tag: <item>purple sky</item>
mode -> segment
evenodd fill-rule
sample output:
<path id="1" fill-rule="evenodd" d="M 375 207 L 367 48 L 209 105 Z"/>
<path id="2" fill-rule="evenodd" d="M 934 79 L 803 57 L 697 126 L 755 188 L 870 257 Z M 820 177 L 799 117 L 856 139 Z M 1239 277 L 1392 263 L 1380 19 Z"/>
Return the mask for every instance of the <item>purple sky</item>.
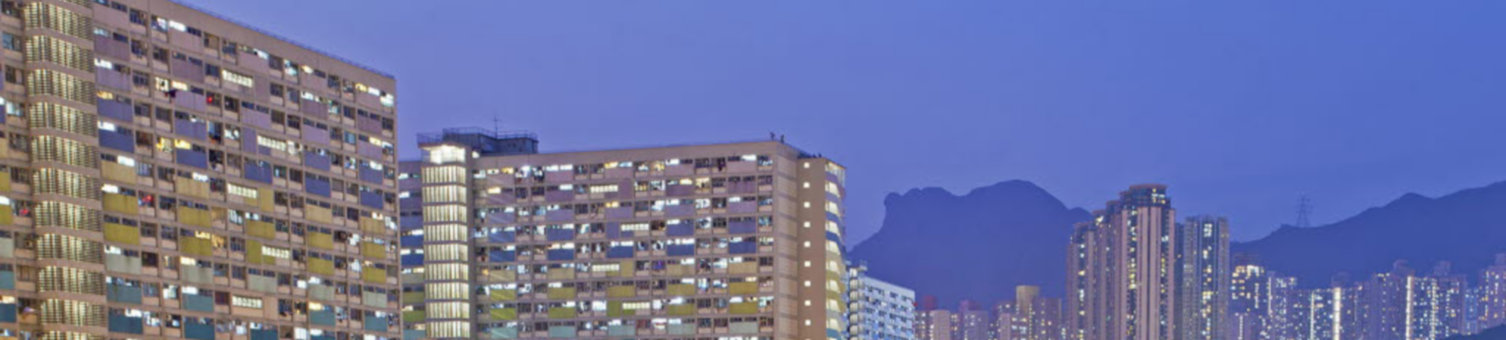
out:
<path id="1" fill-rule="evenodd" d="M 397 75 L 403 152 L 413 156 L 412 133 L 468 124 L 490 128 L 496 116 L 504 129 L 537 131 L 545 151 L 765 138 L 770 130 L 786 134 L 791 143 L 848 164 L 850 231 L 858 239 L 873 233 L 883 218 L 883 195 L 925 185 L 960 192 L 1009 178 L 1038 183 L 1072 206 L 1096 208 L 1129 184 L 1152 181 L 1167 183 L 1180 212 L 1230 215 L 1239 241 L 1259 237 L 1294 218 L 1298 197 L 1305 192 L 1315 201 L 1314 223 L 1331 222 L 1412 191 L 1433 196 L 1506 179 L 1506 19 L 1506 2 L 1495 0 L 1421 1 L 1011 1 L 989 0 L 907 1 L 409 1 L 185 0 L 191 3 Z"/>

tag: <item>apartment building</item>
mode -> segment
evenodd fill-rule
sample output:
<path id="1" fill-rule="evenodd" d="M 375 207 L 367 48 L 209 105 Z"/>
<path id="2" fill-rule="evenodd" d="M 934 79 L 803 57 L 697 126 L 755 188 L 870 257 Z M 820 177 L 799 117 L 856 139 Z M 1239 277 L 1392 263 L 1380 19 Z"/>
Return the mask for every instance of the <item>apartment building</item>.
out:
<path id="1" fill-rule="evenodd" d="M 1015 300 L 1011 303 L 1000 303 L 1000 307 L 996 308 L 998 316 L 999 327 L 998 339 L 1011 340 L 1059 340 L 1064 338 L 1064 332 L 1061 321 L 1062 311 L 1062 299 L 1043 297 L 1040 293 L 1040 286 L 1020 285 L 1015 288 Z"/>
<path id="2" fill-rule="evenodd" d="M 1230 271 L 1229 240 L 1229 224 L 1227 218 L 1212 216 L 1193 216 L 1178 225 L 1177 242 L 1179 265 L 1176 272 L 1178 286 L 1177 314 L 1182 340 L 1216 340 L 1225 337 L 1230 296 L 1230 281 L 1233 275 Z"/>
<path id="3" fill-rule="evenodd" d="M 1471 306 L 1478 303 L 1468 295 L 1471 290 L 1468 279 L 1464 275 L 1452 274 L 1452 263 L 1444 261 L 1435 265 L 1430 277 L 1435 282 L 1432 290 L 1421 296 L 1432 309 L 1435 325 L 1427 329 L 1425 333 L 1433 334 L 1436 338 L 1444 338 L 1461 334 L 1473 334 L 1479 331 L 1473 326 L 1480 318 L 1478 314 L 1471 311 L 1479 308 Z"/>
<path id="4" fill-rule="evenodd" d="M 1067 296 L 1064 301 L 1063 324 L 1067 340 L 1077 340 L 1106 339 L 1108 330 L 1103 326 L 1110 317 L 1106 311 L 1110 304 L 1107 294 L 1102 293 L 1109 289 L 1107 275 L 1110 269 L 1103 266 L 1107 260 L 1107 248 L 1100 236 L 1099 227 L 1105 218 L 1096 211 L 1094 220 L 1075 224 L 1069 239 L 1067 255 L 1067 271 L 1066 286 Z"/>
<path id="5" fill-rule="evenodd" d="M 1300 339 L 1328 340 L 1363 339 L 1364 326 L 1361 319 L 1364 315 L 1364 307 L 1361 301 L 1361 288 L 1352 286 L 1335 285 L 1335 287 L 1307 290 L 1307 301 L 1301 305 L 1307 307 L 1307 311 L 1300 313 L 1308 316 L 1308 320 L 1305 319 L 1307 334 Z"/>
<path id="6" fill-rule="evenodd" d="M 1277 273 L 1269 273 L 1267 289 L 1269 293 L 1265 295 L 1268 311 L 1264 333 L 1267 339 L 1300 339 L 1310 332 L 1310 321 L 1309 309 L 1310 296 L 1307 291 L 1298 288 L 1296 277 L 1282 276 Z"/>
<path id="7" fill-rule="evenodd" d="M 1177 328 L 1182 326 L 1176 317 L 1179 284 L 1175 274 L 1179 265 L 1175 213 L 1163 184 L 1134 185 L 1121 193 L 1119 199 L 1107 203 L 1105 209 L 1094 213 L 1095 220 L 1076 225 L 1068 246 L 1069 294 L 1078 294 L 1068 300 L 1069 339 L 1124 339 L 1128 340 L 1173 339 L 1178 337 Z"/>
<path id="8" fill-rule="evenodd" d="M 1232 267 L 1230 278 L 1230 299 L 1224 339 L 1235 340 L 1254 340 L 1265 339 L 1264 335 L 1270 319 L 1270 299 L 1272 280 L 1275 275 L 1264 267 L 1256 264 L 1239 264 Z"/>
<path id="9" fill-rule="evenodd" d="M 395 184 L 395 82 L 393 77 L 202 11 L 166 0 L 36 0 L 0 2 L 0 29 L 3 33 L 0 132 L 0 285 L 0 336 L 11 338 L 67 339 L 372 339 L 397 337 Z"/>
<path id="10" fill-rule="evenodd" d="M 915 294 L 913 290 L 873 277 L 861 270 L 852 270 L 855 277 L 849 287 L 852 292 L 850 310 L 854 317 L 849 320 L 853 323 L 850 339 L 871 340 L 915 340 Z M 861 268 L 859 265 L 851 268 Z"/>
<path id="11" fill-rule="evenodd" d="M 997 340 L 1009 340 L 1021 338 L 1029 332 L 1025 329 L 1029 326 L 1023 324 L 1025 317 L 1017 316 L 1016 301 L 998 301 L 993 308 L 993 338 Z"/>
<path id="12" fill-rule="evenodd" d="M 1477 313 L 1478 325 L 1473 329 L 1480 330 L 1506 325 L 1506 254 L 1496 254 L 1493 263 L 1480 271 L 1478 279 L 1479 284 L 1476 289 L 1476 298 L 1472 300 L 1479 306 Z"/>
<path id="13" fill-rule="evenodd" d="M 1468 318 L 1466 302 L 1467 283 L 1462 276 L 1450 275 L 1450 265 L 1446 262 L 1440 263 L 1429 276 L 1420 276 L 1403 261 L 1398 260 L 1389 273 L 1376 274 L 1362 284 L 1366 328 L 1365 339 L 1441 339 L 1460 334 L 1467 334 L 1465 327 Z"/>
<path id="14" fill-rule="evenodd" d="M 927 309 L 924 308 L 917 312 L 915 331 L 916 329 L 916 338 L 922 340 L 954 340 L 954 336 L 956 320 L 955 314 L 948 310 L 931 308 Z"/>
<path id="15" fill-rule="evenodd" d="M 423 278 L 421 302 L 408 306 L 413 330 L 423 330 L 425 338 L 690 338 L 843 339 L 847 328 L 847 287 L 842 249 L 845 169 L 834 161 L 775 141 L 767 141 L 573 152 L 508 154 L 500 141 L 519 140 L 518 136 L 471 130 L 448 130 L 418 138 L 425 155 L 420 173 L 422 210 L 423 265 L 406 272 Z"/>
<path id="16" fill-rule="evenodd" d="M 996 332 L 995 320 L 990 310 L 978 303 L 971 300 L 961 300 L 959 304 L 958 310 L 952 314 L 952 324 L 953 330 L 952 339 L 961 340 L 994 340 Z"/>

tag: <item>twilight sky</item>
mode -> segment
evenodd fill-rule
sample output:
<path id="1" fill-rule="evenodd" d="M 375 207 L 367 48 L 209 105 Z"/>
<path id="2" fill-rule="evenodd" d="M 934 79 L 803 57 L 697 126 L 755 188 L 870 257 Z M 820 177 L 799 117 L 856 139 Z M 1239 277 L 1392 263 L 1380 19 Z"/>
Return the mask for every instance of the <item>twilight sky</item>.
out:
<path id="1" fill-rule="evenodd" d="M 1208 213 L 1230 216 L 1237 241 L 1257 238 L 1294 219 L 1298 197 L 1306 192 L 1315 203 L 1314 224 L 1332 222 L 1410 192 L 1434 196 L 1506 179 L 1506 4 L 1500 0 L 1168 1 L 881 0 L 783 1 L 409 1 L 181 0 L 397 75 L 402 152 L 416 156 L 412 134 L 465 124 L 491 128 L 494 116 L 505 129 L 539 132 L 544 151 L 759 139 L 776 130 L 802 149 L 836 158 L 849 169 L 850 242 L 871 235 L 882 221 L 884 195 L 916 187 L 939 186 L 958 193 L 1006 179 L 1025 179 L 1043 186 L 1069 205 L 1095 209 L 1130 183 L 1166 182 L 1181 215 Z"/>

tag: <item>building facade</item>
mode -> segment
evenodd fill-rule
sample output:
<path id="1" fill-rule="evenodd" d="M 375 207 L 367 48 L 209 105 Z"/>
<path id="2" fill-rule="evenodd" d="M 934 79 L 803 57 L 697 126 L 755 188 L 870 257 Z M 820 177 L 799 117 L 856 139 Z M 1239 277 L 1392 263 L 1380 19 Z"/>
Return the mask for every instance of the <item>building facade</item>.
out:
<path id="1" fill-rule="evenodd" d="M 1413 330 L 1410 324 L 1411 316 L 1410 305 L 1413 300 L 1409 297 L 1413 292 L 1415 272 L 1406 265 L 1405 261 L 1397 261 L 1390 272 L 1376 274 L 1362 284 L 1365 293 L 1364 302 L 1367 306 L 1366 327 L 1366 339 L 1413 339 L 1407 335 Z"/>
<path id="2" fill-rule="evenodd" d="M 994 327 L 993 336 L 995 339 L 1006 340 L 1022 336 L 1025 332 L 1024 329 L 1029 326 L 1025 324 L 1023 318 L 1017 316 L 1016 301 L 1002 301 L 995 304 L 993 311 L 994 320 L 993 329 Z"/>
<path id="3" fill-rule="evenodd" d="M 424 189 L 423 170 L 428 161 L 421 159 L 400 161 L 398 177 L 400 205 L 399 224 L 401 235 L 401 257 L 402 313 L 404 338 L 409 340 L 427 338 L 428 315 L 425 308 L 427 303 L 425 267 Z M 496 133 L 467 129 L 452 129 L 437 136 L 443 140 L 451 140 L 468 146 L 479 155 L 491 156 L 536 154 L 538 142 L 536 136 L 529 134 L 514 134 L 500 135 Z M 442 266 L 452 263 L 468 263 L 467 261 L 453 260 L 441 263 L 436 259 L 436 264 Z M 437 238 L 435 243 L 448 242 Z"/>
<path id="4" fill-rule="evenodd" d="M 916 338 L 922 340 L 950 340 L 954 339 L 953 334 L 955 330 L 955 315 L 950 311 L 943 309 L 922 309 L 917 312 L 916 323 Z"/>
<path id="5" fill-rule="evenodd" d="M 1255 264 L 1242 264 L 1233 267 L 1231 271 L 1229 313 L 1225 330 L 1227 335 L 1224 339 L 1237 340 L 1253 340 L 1266 339 L 1264 335 L 1269 318 L 1270 308 L 1271 280 L 1272 274 L 1263 267 Z"/>
<path id="6" fill-rule="evenodd" d="M 953 333 L 952 338 L 958 340 L 991 340 L 995 338 L 994 319 L 989 309 L 971 300 L 961 300 L 957 311 L 952 314 Z"/>
<path id="7" fill-rule="evenodd" d="M 423 303 L 409 309 L 424 312 L 414 327 L 425 331 L 425 338 L 549 337 L 554 338 L 623 338 L 739 337 L 763 339 L 844 339 L 848 328 L 846 267 L 842 251 L 845 169 L 834 161 L 773 141 L 556 153 L 503 154 L 475 141 L 517 139 L 475 131 L 450 131 L 419 137 L 425 157 L 421 170 L 423 257 Z"/>
<path id="8" fill-rule="evenodd" d="M 6 0 L 0 10 L 4 82 L 0 86 L 0 137 L 0 267 L 0 337 L 46 339 L 164 338 L 337 339 L 397 337 L 395 130 L 395 82 L 392 77 L 202 11 L 166 0 Z"/>
<path id="9" fill-rule="evenodd" d="M 1462 275 L 1457 275 L 1452 272 L 1452 263 L 1445 261 L 1437 264 L 1429 277 L 1435 282 L 1433 289 L 1422 296 L 1433 310 L 1435 326 L 1431 327 L 1430 333 L 1439 339 L 1461 334 L 1473 334 L 1479 331 L 1473 326 L 1478 317 L 1471 313 L 1471 305 L 1476 303 L 1470 300 L 1470 287 L 1467 278 Z"/>
<path id="10" fill-rule="evenodd" d="M 1038 286 L 1023 285 L 1015 287 L 1015 301 L 1001 304 L 1001 308 L 996 308 L 1001 323 L 1008 321 L 1007 327 L 1002 327 L 998 338 L 1002 340 L 1060 340 L 1066 337 L 1061 320 L 1062 314 L 1062 299 L 1042 297 Z"/>
<path id="11" fill-rule="evenodd" d="M 916 335 L 916 323 L 915 294 L 913 290 L 869 276 L 859 270 L 855 283 L 848 287 L 854 292 L 852 311 L 857 317 L 849 321 L 856 325 L 851 332 L 854 339 L 867 340 L 914 340 Z"/>
<path id="12" fill-rule="evenodd" d="M 1179 252 L 1179 265 L 1177 269 L 1177 280 L 1180 286 L 1177 307 L 1179 325 L 1183 340 L 1213 340 L 1222 339 L 1225 332 L 1230 296 L 1230 281 L 1234 275 L 1230 272 L 1229 243 L 1229 227 L 1227 218 L 1210 216 L 1195 216 L 1187 218 L 1176 235 Z"/>
<path id="13" fill-rule="evenodd" d="M 1420 276 L 1402 261 L 1396 261 L 1390 271 L 1371 275 L 1356 284 L 1349 282 L 1349 276 L 1343 273 L 1336 275 L 1327 288 L 1306 289 L 1298 287 L 1295 278 L 1281 276 L 1254 265 L 1237 266 L 1234 273 L 1229 339 L 1386 340 L 1434 340 L 1479 333 L 1484 313 L 1482 290 L 1472 286 L 1460 275 L 1451 274 L 1449 263 L 1443 261 L 1428 275 Z M 1248 325 L 1258 329 L 1243 329 Z"/>
<path id="14" fill-rule="evenodd" d="M 1364 330 L 1362 317 L 1365 313 L 1361 302 L 1361 293 L 1358 287 L 1335 286 L 1330 288 L 1315 289 L 1307 291 L 1308 300 L 1300 305 L 1306 307 L 1308 311 L 1301 313 L 1308 317 L 1306 329 L 1307 333 L 1302 339 L 1325 340 L 1356 340 L 1363 339 Z"/>
<path id="15" fill-rule="evenodd" d="M 1266 339 L 1299 339 L 1310 333 L 1309 329 L 1310 325 L 1308 313 L 1310 298 L 1306 291 L 1299 288 L 1295 277 L 1277 275 L 1273 273 L 1269 278 L 1268 312 L 1265 333 Z"/>
<path id="16" fill-rule="evenodd" d="M 1506 254 L 1497 254 L 1492 265 L 1488 266 L 1480 272 L 1479 285 L 1475 289 L 1478 308 L 1477 312 L 1479 324 L 1475 329 L 1482 330 L 1506 324 Z"/>
<path id="17" fill-rule="evenodd" d="M 1066 291 L 1068 295 L 1065 299 L 1063 321 L 1067 340 L 1107 339 L 1106 320 L 1110 317 L 1107 312 L 1109 297 L 1102 292 L 1108 291 L 1108 275 L 1111 269 L 1105 267 L 1108 256 L 1106 247 L 1098 228 L 1104 222 L 1104 216 L 1099 212 L 1095 212 L 1094 221 L 1076 223 L 1073 228 L 1068 247 Z"/>
<path id="18" fill-rule="evenodd" d="M 398 223 L 400 230 L 398 254 L 400 261 L 399 281 L 401 285 L 401 306 L 400 317 L 402 321 L 404 340 L 423 338 L 426 334 L 423 324 L 425 317 L 423 306 L 425 301 L 423 268 L 424 258 L 422 211 L 423 211 L 421 173 L 423 162 L 418 160 L 403 160 L 398 164 L 399 208 Z"/>

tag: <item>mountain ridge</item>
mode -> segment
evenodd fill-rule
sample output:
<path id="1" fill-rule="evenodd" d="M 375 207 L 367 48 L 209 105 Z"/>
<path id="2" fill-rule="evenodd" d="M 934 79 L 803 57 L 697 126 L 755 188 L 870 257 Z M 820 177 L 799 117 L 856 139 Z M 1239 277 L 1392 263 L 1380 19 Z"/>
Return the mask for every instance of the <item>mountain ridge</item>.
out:
<path id="1" fill-rule="evenodd" d="M 869 265 L 870 275 L 914 289 L 921 295 L 935 295 L 943 305 L 952 305 L 963 298 L 990 303 L 1009 298 L 1016 284 L 1040 285 L 1048 296 L 1060 296 L 1065 273 L 1065 245 L 1072 223 L 1090 218 L 1086 209 L 1068 207 L 1048 192 L 1030 181 L 1010 180 L 972 189 L 961 195 L 936 187 L 913 188 L 902 193 L 891 193 L 885 197 L 886 214 L 880 230 L 851 249 L 854 258 Z M 1034 260 L 992 261 L 997 258 Z M 991 266 L 976 266 L 981 259 Z"/>
<path id="2" fill-rule="evenodd" d="M 923 187 L 888 194 L 884 201 L 886 213 L 879 231 L 850 249 L 853 259 L 868 265 L 869 275 L 913 289 L 920 295 L 935 295 L 944 308 L 964 298 L 987 304 L 1010 298 L 1015 284 L 1041 285 L 1043 296 L 1063 296 L 1066 243 L 1072 224 L 1092 218 L 1086 209 L 1069 207 L 1043 188 L 1024 180 L 1011 180 L 974 188 L 960 195 L 938 187 Z M 1473 275 L 1475 271 L 1492 263 L 1496 253 L 1506 252 L 1506 222 L 1499 221 L 1496 211 L 1506 207 L 1506 181 L 1465 189 L 1434 198 L 1409 192 L 1381 205 L 1368 208 L 1342 220 L 1316 227 L 1283 226 L 1258 240 L 1231 243 L 1231 253 L 1254 254 L 1264 266 L 1282 274 L 1297 277 L 1301 286 L 1313 287 L 1326 285 L 1333 276 L 1344 272 L 1357 279 L 1389 270 L 1396 260 L 1406 260 L 1422 273 L 1440 261 L 1450 261 L 1457 274 Z"/>
<path id="3" fill-rule="evenodd" d="M 1383 205 L 1366 209 L 1348 218 L 1318 227 L 1304 228 L 1285 226 L 1260 239 L 1231 244 L 1233 251 L 1257 256 L 1259 263 L 1285 275 L 1296 276 L 1302 286 L 1324 285 L 1332 276 L 1344 273 L 1361 277 L 1385 271 L 1397 260 L 1406 260 L 1416 269 L 1427 269 L 1442 261 L 1450 261 L 1458 274 L 1469 274 L 1491 263 L 1495 254 L 1506 250 L 1506 224 L 1497 220 L 1494 211 L 1506 206 L 1506 182 L 1496 182 L 1480 187 L 1465 189 L 1434 198 L 1415 193 L 1404 194 Z"/>

